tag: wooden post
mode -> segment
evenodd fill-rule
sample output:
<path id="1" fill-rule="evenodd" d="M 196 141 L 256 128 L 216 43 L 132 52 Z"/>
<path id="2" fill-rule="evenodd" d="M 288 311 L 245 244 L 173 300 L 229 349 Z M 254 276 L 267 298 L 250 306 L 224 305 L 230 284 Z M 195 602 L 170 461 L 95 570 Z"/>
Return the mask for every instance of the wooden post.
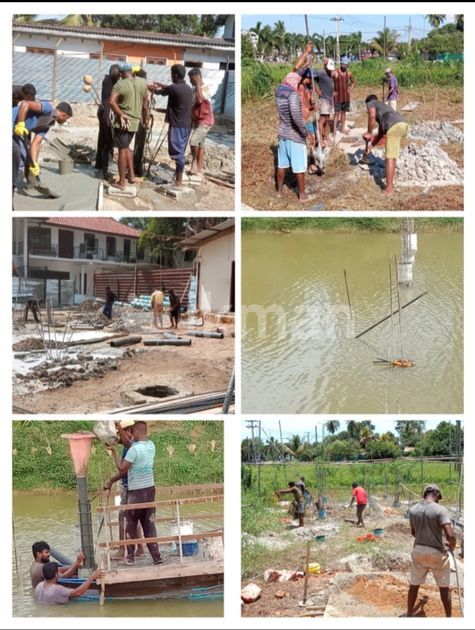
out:
<path id="1" fill-rule="evenodd" d="M 103 574 L 100 579 L 100 585 L 101 589 L 100 596 L 100 606 L 104 606 L 105 592 L 105 575 Z M 103 572 L 104 570 L 104 551 L 101 550 L 100 555 L 100 560 L 99 567 Z"/>
<path id="2" fill-rule="evenodd" d="M 307 600 L 308 586 L 309 565 L 310 555 L 310 551 L 311 541 L 307 542 L 306 554 L 305 567 L 304 586 L 303 601 L 303 605 L 306 605 Z"/>
<path id="3" fill-rule="evenodd" d="M 223 114 L 225 113 L 225 107 L 227 94 L 229 75 L 229 56 L 227 56 L 226 61 L 226 66 L 224 78 L 223 83 L 223 92 L 221 105 L 220 109 L 220 113 Z"/>
<path id="4" fill-rule="evenodd" d="M 438 89 L 436 86 L 434 97 L 433 109 L 432 114 L 432 121 L 436 120 L 435 119 L 436 107 L 437 101 Z"/>
<path id="5" fill-rule="evenodd" d="M 56 99 L 56 95 L 57 73 L 57 52 L 58 48 L 62 42 L 64 38 L 60 38 L 55 46 L 53 60 L 52 86 L 52 95 L 51 99 L 53 103 Z"/>

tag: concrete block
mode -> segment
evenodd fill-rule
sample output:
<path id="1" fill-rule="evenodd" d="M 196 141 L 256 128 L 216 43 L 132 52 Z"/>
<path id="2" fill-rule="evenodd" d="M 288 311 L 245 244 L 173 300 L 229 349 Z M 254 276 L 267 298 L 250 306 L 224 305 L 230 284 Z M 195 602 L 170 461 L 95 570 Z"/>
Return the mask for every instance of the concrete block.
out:
<path id="1" fill-rule="evenodd" d="M 114 197 L 120 197 L 135 198 L 137 195 L 137 187 L 130 185 L 126 186 L 124 190 L 119 189 L 112 186 L 109 186 L 107 190 L 108 195 Z"/>
<path id="2" fill-rule="evenodd" d="M 178 188 L 174 184 L 170 185 L 162 185 L 158 186 L 157 190 L 162 193 L 169 196 L 173 197 L 175 199 L 179 199 L 190 194 L 194 192 L 192 188 L 185 186 Z"/>

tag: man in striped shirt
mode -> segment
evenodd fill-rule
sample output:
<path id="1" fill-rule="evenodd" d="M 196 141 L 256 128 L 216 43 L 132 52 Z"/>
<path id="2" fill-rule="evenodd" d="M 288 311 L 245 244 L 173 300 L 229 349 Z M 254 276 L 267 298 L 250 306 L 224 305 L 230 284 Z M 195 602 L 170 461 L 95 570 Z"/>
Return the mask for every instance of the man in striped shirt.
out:
<path id="1" fill-rule="evenodd" d="M 136 504 L 151 503 L 155 502 L 155 490 L 153 470 L 155 451 L 155 446 L 153 442 L 147 439 L 147 424 L 142 421 L 136 421 L 132 430 L 134 440 L 127 452 L 123 460 L 121 460 L 115 448 L 112 448 L 117 469 L 121 476 L 128 475 L 128 488 L 127 501 L 129 505 Z M 149 508 L 127 509 L 126 522 L 126 539 L 135 539 L 137 528 L 139 521 L 142 526 L 144 538 L 155 538 L 157 535 L 154 521 L 155 517 L 155 507 Z M 152 557 L 154 564 L 159 564 L 163 562 L 156 542 L 147 543 L 147 547 Z M 135 545 L 127 545 L 127 564 L 133 564 L 135 560 Z"/>
<path id="2" fill-rule="evenodd" d="M 302 113 L 301 99 L 298 90 L 302 78 L 295 72 L 290 72 L 278 87 L 275 94 L 276 104 L 279 117 L 278 142 L 277 189 L 277 195 L 281 197 L 286 170 L 290 167 L 296 178 L 299 200 L 303 201 L 307 200 L 305 189 L 305 173 L 307 169 L 307 153 L 306 144 L 307 132 Z"/>

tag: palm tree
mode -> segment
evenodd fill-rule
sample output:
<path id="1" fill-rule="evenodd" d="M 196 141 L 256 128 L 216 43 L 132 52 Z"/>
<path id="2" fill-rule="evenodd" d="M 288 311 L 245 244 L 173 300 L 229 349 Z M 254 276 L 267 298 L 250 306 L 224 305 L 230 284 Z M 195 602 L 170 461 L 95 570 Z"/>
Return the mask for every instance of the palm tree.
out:
<path id="1" fill-rule="evenodd" d="M 368 443 L 375 439 L 375 436 L 373 432 L 370 428 L 366 427 L 361 427 L 359 435 L 359 441 L 360 447 L 366 449 Z"/>
<path id="2" fill-rule="evenodd" d="M 56 21 L 58 24 L 72 27 L 89 26 L 87 27 L 100 26 L 101 24 L 101 20 L 100 16 L 96 15 L 90 15 L 70 14 L 65 16 L 61 19 Z"/>
<path id="3" fill-rule="evenodd" d="M 260 33 L 258 43 L 258 49 L 259 53 L 265 57 L 269 57 L 273 54 L 274 48 L 273 33 L 271 27 L 267 25 L 263 27 Z"/>
<path id="4" fill-rule="evenodd" d="M 378 35 L 374 38 L 370 44 L 370 47 L 375 50 L 381 54 L 395 52 L 397 49 L 397 41 L 399 37 L 399 33 L 397 31 L 387 28 L 382 31 L 378 31 Z"/>
<path id="5" fill-rule="evenodd" d="M 33 22 L 37 21 L 38 15 L 34 14 L 24 15 L 16 14 L 14 15 L 13 16 L 13 21 L 19 23 L 26 24 L 30 24 Z"/>
<path id="6" fill-rule="evenodd" d="M 330 434 L 333 435 L 337 432 L 340 426 L 340 422 L 337 420 L 330 420 L 325 423 L 325 427 Z"/>
<path id="7" fill-rule="evenodd" d="M 273 33 L 273 38 L 275 46 L 279 52 L 279 55 L 283 53 L 285 49 L 285 35 L 286 33 L 285 24 L 281 19 L 275 23 Z"/>
<path id="8" fill-rule="evenodd" d="M 349 420 L 351 421 L 347 421 L 347 431 L 350 438 L 357 439 L 359 438 L 359 423 L 356 421 Z"/>
<path id="9" fill-rule="evenodd" d="M 456 25 L 457 30 L 462 31 L 464 30 L 464 15 L 462 14 L 455 14 L 454 17 L 454 21 Z"/>
<path id="10" fill-rule="evenodd" d="M 301 439 L 299 435 L 293 435 L 287 443 L 287 446 L 292 453 L 296 454 L 299 449 L 302 445 L 302 443 Z"/>
<path id="11" fill-rule="evenodd" d="M 446 15 L 444 14 L 431 14 L 425 16 L 430 26 L 435 29 L 440 27 L 446 19 Z"/>

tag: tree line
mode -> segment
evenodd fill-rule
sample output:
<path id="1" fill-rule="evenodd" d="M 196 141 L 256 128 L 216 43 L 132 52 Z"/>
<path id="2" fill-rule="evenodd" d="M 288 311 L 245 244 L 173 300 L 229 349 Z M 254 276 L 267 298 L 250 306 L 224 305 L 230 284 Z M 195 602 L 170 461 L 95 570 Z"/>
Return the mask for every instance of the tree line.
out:
<path id="1" fill-rule="evenodd" d="M 404 456 L 457 456 L 463 454 L 463 428 L 458 433 L 457 426 L 447 421 L 440 422 L 435 429 L 425 431 L 426 421 L 396 421 L 394 431 L 376 433 L 375 426 L 371 421 L 346 421 L 345 427 L 337 420 L 330 420 L 323 425 L 321 439 L 317 441 L 316 436 L 307 435 L 307 439 L 295 434 L 282 443 L 274 437 L 268 437 L 264 440 L 256 437 L 241 440 L 241 460 L 248 463 L 271 461 L 275 462 L 296 460 L 306 462 L 320 458 L 330 461 L 336 461 L 393 458 Z"/>
<path id="2" fill-rule="evenodd" d="M 364 40 L 362 32 L 358 31 L 347 34 L 341 34 L 339 38 L 340 55 L 361 58 L 368 54 L 372 56 L 394 55 L 401 59 L 425 55 L 431 57 L 441 53 L 463 54 L 464 15 L 454 15 L 454 22 L 447 22 L 447 16 L 443 14 L 425 16 L 432 29 L 425 38 L 412 39 L 411 44 L 399 41 L 401 36 L 397 30 L 388 28 L 378 31 L 377 35 L 369 40 Z M 308 39 L 305 34 L 288 32 L 283 21 L 279 20 L 272 27 L 259 21 L 242 38 L 242 59 L 257 59 L 263 61 L 273 61 L 288 62 L 297 58 L 302 52 Z M 310 38 L 318 55 L 336 58 L 337 48 L 336 36 L 314 33 Z"/>

